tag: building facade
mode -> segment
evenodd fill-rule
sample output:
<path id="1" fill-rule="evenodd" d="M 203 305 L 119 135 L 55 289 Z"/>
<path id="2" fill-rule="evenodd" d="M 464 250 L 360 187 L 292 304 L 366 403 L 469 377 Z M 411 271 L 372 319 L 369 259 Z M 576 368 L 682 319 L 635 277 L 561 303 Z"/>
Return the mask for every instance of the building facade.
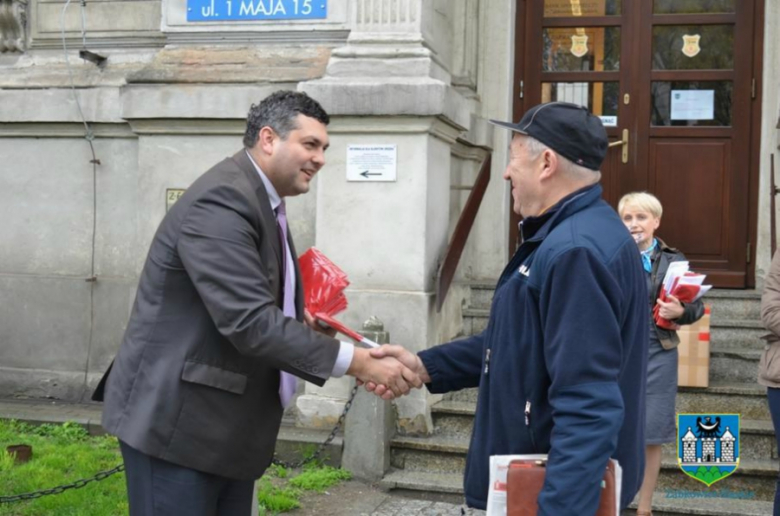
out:
<path id="1" fill-rule="evenodd" d="M 659 195 L 666 209 L 661 236 L 684 251 L 719 287 L 755 288 L 770 261 L 770 153 L 777 152 L 780 111 L 780 5 L 770 0 L 627 1 L 623 0 L 89 0 L 84 4 L 60 0 L 0 0 L 0 207 L 0 286 L 0 394 L 82 400 L 106 368 L 121 340 L 149 242 L 170 201 L 213 164 L 239 149 L 248 107 L 279 88 L 303 90 L 320 101 L 332 117 L 328 162 L 310 193 L 288 202 L 290 227 L 300 251 L 315 245 L 350 275 L 349 310 L 341 319 L 354 327 L 373 314 L 383 320 L 394 341 L 417 351 L 455 336 L 461 330 L 461 307 L 469 281 L 497 279 L 516 240 L 508 186 L 500 177 L 507 161 L 508 131 L 493 130 L 488 119 L 518 119 L 525 109 L 541 101 L 564 100 L 586 105 L 603 119 L 614 145 L 603 168 L 605 195 L 613 204 L 624 192 L 644 188 Z M 436 310 L 436 278 L 450 238 L 484 159 L 492 156 L 491 178 L 443 310 Z M 307 384 L 295 407 L 299 425 L 327 427 L 337 419 L 351 386 L 346 378 L 318 388 Z M 350 146 L 394 146 L 393 181 L 349 180 Z M 424 434 L 432 429 L 428 408 L 436 397 L 419 390 L 396 404 L 401 431 Z"/>

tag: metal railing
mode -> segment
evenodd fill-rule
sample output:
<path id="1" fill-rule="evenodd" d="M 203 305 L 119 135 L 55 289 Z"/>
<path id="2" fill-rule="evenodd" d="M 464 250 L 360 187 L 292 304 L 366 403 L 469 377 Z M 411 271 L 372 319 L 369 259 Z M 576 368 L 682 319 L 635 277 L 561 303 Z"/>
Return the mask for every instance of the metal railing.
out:
<path id="1" fill-rule="evenodd" d="M 443 304 L 452 282 L 460 259 L 486 190 L 490 180 L 491 160 L 492 156 L 489 152 L 483 161 L 473 187 L 458 221 L 438 272 L 436 284 L 436 292 L 437 298 L 436 302 L 437 312 L 441 311 Z"/>

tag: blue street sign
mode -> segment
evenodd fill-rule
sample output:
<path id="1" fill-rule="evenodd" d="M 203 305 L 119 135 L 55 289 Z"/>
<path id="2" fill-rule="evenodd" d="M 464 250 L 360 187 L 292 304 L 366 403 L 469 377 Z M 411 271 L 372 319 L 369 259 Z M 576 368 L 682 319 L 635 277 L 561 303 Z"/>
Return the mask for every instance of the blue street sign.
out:
<path id="1" fill-rule="evenodd" d="M 297 19 L 327 19 L 327 0 L 187 0 L 187 22 L 194 22 L 268 20 Z"/>

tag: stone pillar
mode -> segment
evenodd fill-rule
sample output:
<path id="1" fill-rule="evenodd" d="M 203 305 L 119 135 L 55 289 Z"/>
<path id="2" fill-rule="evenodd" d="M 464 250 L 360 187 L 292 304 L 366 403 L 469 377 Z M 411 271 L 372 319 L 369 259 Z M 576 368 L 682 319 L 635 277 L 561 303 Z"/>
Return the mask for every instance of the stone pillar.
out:
<path id="1" fill-rule="evenodd" d="M 329 128 L 331 143 L 326 167 L 318 176 L 316 246 L 349 274 L 351 285 L 347 293 L 351 308 L 340 319 L 356 327 L 361 321 L 358 314 L 378 313 L 393 331 L 394 341 L 416 352 L 453 337 L 456 329 L 436 313 L 433 292 L 437 270 L 448 240 L 450 194 L 451 148 L 473 123 L 474 101 L 466 98 L 450 83 L 453 2 L 420 0 L 354 0 L 351 21 L 352 30 L 345 46 L 333 50 L 323 78 L 301 83 L 298 87 L 322 103 L 333 119 Z M 347 182 L 345 157 L 349 144 L 395 144 L 397 148 L 397 179 L 393 182 Z M 322 389 L 307 384 L 306 392 L 298 398 L 299 425 L 332 427 L 349 392 L 349 380 L 331 381 Z M 421 435 L 433 431 L 429 405 L 438 399 L 423 389 L 395 402 L 398 412 L 398 431 Z"/>
<path id="2" fill-rule="evenodd" d="M 356 478 L 373 482 L 381 479 L 390 466 L 390 441 L 394 433 L 395 427 L 392 404 L 360 388 L 356 394 L 346 418 L 344 448 L 342 459 L 342 467 L 352 472 Z M 382 344 L 389 342 L 389 334 L 380 320 L 372 316 L 363 326 L 361 334 L 377 343 Z"/>

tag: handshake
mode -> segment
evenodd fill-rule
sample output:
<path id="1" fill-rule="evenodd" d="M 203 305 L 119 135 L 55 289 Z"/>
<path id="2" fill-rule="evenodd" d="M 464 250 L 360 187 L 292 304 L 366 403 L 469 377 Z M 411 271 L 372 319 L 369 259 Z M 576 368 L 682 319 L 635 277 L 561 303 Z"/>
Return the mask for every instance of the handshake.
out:
<path id="1" fill-rule="evenodd" d="M 401 346 L 388 344 L 374 349 L 366 349 L 359 347 L 355 347 L 352 363 L 346 373 L 356 378 L 359 385 L 364 385 L 367 391 L 372 392 L 386 401 L 408 394 L 412 387 L 421 388 L 424 383 L 430 382 L 430 378 L 424 365 L 419 357 Z"/>
<path id="2" fill-rule="evenodd" d="M 431 382 L 427 371 L 420 358 L 415 354 L 398 345 L 385 344 L 378 348 L 368 349 L 356 346 L 351 363 L 346 374 L 355 377 L 359 385 L 364 385 L 367 391 L 372 392 L 386 401 L 408 394 L 412 387 L 421 388 L 424 383 Z M 308 326 L 318 332 L 333 337 L 337 334 L 334 328 L 322 328 L 307 309 L 304 313 L 305 322 Z"/>

